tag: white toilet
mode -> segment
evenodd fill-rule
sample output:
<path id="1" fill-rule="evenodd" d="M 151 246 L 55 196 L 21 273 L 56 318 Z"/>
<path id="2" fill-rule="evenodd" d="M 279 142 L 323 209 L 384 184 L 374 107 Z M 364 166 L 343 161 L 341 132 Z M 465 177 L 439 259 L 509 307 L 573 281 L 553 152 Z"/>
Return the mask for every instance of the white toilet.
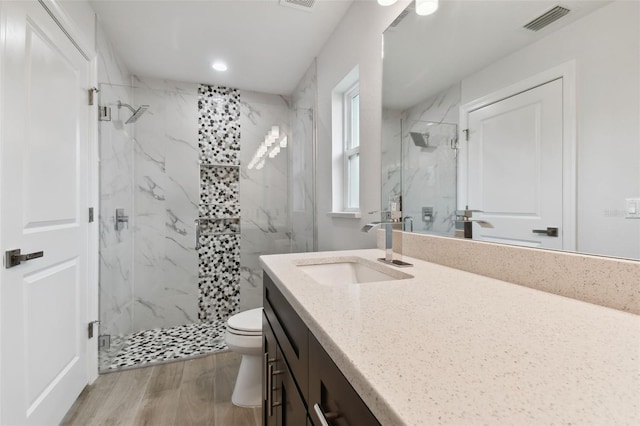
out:
<path id="1" fill-rule="evenodd" d="M 225 341 L 229 349 L 242 355 L 241 363 L 232 397 L 233 404 L 242 407 L 257 407 L 262 405 L 262 312 L 263 308 L 258 308 L 239 313 L 230 317 L 227 322 L 227 327 L 225 335 Z"/>

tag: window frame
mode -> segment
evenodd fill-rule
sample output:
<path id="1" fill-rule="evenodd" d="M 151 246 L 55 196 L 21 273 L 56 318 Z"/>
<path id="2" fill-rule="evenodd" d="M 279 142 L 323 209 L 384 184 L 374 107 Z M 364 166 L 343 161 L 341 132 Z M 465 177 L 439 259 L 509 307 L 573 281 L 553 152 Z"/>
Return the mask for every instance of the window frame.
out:
<path id="1" fill-rule="evenodd" d="M 360 140 L 359 136 L 360 132 L 360 101 L 359 82 L 357 81 L 344 92 L 342 101 L 343 117 L 343 144 L 342 148 L 343 178 L 343 210 L 347 212 L 356 212 L 360 210 L 359 190 L 360 186 L 360 177 L 358 173 L 356 184 L 358 188 L 358 194 L 357 205 L 350 205 L 351 193 L 351 176 L 349 168 L 349 160 L 356 155 L 358 159 L 358 170 L 360 167 Z M 353 101 L 357 96 L 358 102 L 357 111 L 354 112 Z"/>

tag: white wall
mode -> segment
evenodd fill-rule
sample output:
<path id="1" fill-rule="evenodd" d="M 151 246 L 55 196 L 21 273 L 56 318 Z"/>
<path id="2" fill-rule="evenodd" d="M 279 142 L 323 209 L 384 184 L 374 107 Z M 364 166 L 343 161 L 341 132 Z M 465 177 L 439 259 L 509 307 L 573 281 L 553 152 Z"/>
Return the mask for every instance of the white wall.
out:
<path id="1" fill-rule="evenodd" d="M 318 74 L 317 175 L 316 186 L 317 190 L 318 250 L 331 250 L 374 247 L 376 243 L 375 233 L 360 233 L 360 228 L 369 221 L 380 220 L 380 214 L 366 215 L 369 211 L 380 210 L 381 137 L 382 33 L 407 5 L 409 1 L 401 1 L 389 7 L 381 7 L 374 1 L 355 1 L 317 57 Z M 331 142 L 332 90 L 355 66 L 359 66 L 360 84 L 360 203 L 363 219 L 348 219 L 330 217 L 326 214 L 332 211 L 332 187 L 331 176 L 332 146 Z"/>
<path id="2" fill-rule="evenodd" d="M 577 248 L 579 252 L 625 257 L 640 258 L 640 220 L 624 219 L 625 198 L 640 197 L 640 131 L 638 124 L 640 117 L 640 35 L 639 30 L 640 2 L 617 1 L 600 9 L 580 20 L 464 79 L 462 83 L 462 104 L 476 99 L 558 65 L 574 59 L 576 64 L 577 120 L 577 150 L 578 186 L 577 190 L 578 234 Z"/>

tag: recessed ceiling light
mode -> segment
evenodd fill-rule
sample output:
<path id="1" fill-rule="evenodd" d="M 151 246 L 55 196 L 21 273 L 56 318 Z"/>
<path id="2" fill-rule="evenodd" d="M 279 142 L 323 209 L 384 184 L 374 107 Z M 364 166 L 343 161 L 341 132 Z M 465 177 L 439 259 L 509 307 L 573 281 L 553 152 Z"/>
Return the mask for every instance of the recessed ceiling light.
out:
<path id="1" fill-rule="evenodd" d="M 228 69 L 227 64 L 221 61 L 217 61 L 212 64 L 212 67 L 214 70 L 222 72 L 227 70 Z"/>

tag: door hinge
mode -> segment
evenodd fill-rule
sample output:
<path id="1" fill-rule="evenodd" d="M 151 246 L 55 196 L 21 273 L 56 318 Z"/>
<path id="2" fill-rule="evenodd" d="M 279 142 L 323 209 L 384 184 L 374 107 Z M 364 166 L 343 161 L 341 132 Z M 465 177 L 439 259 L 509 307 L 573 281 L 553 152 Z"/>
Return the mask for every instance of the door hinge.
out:
<path id="1" fill-rule="evenodd" d="M 463 132 L 465 135 L 466 142 L 467 141 L 469 141 L 469 129 L 464 129 Z"/>
<path id="2" fill-rule="evenodd" d="M 93 87 L 89 89 L 88 90 L 88 105 L 92 106 L 93 104 L 94 106 L 94 94 L 99 92 L 101 90 L 97 89 L 99 88 Z"/>
<path id="3" fill-rule="evenodd" d="M 91 207 L 89 209 L 89 223 L 95 222 L 94 221 L 94 209 L 95 208 Z"/>
<path id="4" fill-rule="evenodd" d="M 87 327 L 88 335 L 88 339 L 92 339 L 94 334 L 94 324 L 100 324 L 100 322 L 99 320 L 95 320 L 88 323 L 88 329 Z"/>

